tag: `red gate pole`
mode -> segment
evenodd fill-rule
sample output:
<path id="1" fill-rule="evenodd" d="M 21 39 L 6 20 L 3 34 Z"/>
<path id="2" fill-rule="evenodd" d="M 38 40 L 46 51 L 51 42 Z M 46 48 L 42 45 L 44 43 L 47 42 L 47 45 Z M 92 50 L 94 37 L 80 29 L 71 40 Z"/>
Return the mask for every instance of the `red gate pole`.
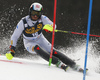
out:
<path id="1" fill-rule="evenodd" d="M 51 51 L 49 61 L 49 66 L 51 66 L 52 58 L 53 51 L 54 41 L 55 32 L 55 28 L 56 16 L 56 10 L 57 0 L 54 0 L 54 11 L 53 24 L 53 29 L 52 36 L 52 40 Z"/>

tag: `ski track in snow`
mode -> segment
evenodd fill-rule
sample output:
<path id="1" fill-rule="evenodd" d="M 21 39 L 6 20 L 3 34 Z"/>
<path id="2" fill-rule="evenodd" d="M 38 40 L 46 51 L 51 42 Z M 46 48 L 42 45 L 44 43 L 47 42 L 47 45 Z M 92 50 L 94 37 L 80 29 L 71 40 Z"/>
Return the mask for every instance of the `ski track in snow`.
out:
<path id="1" fill-rule="evenodd" d="M 52 64 L 49 68 L 48 63 L 49 62 L 42 60 L 44 59 L 34 60 L 35 61 L 31 60 L 16 58 L 12 58 L 14 59 L 10 61 L 8 60 L 7 60 L 5 56 L 0 56 L 0 80 L 83 80 L 83 74 L 79 72 L 73 71 L 70 67 L 66 73 L 64 70 L 60 69 L 53 65 Z M 97 73 L 93 71 L 88 71 L 87 75 L 86 76 L 86 80 L 100 80 L 100 74 Z"/>

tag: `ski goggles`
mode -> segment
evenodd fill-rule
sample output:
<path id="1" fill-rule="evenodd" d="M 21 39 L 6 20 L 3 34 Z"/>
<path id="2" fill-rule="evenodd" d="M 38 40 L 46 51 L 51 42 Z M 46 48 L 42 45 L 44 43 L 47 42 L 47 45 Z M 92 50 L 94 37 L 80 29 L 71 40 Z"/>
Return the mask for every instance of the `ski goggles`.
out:
<path id="1" fill-rule="evenodd" d="M 41 14 L 41 12 L 37 11 L 31 11 L 31 16 L 35 16 L 35 14 L 38 18 Z"/>

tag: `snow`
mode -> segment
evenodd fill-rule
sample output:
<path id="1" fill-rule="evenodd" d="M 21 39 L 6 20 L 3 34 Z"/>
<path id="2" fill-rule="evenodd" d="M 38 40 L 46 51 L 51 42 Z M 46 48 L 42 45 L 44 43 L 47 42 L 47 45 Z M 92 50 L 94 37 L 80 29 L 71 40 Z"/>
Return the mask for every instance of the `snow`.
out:
<path id="1" fill-rule="evenodd" d="M 79 72 L 73 71 L 70 67 L 66 73 L 65 71 L 61 69 L 56 67 L 57 66 L 51 65 L 49 68 L 48 63 L 48 62 L 40 58 L 41 59 L 36 60 L 32 60 L 17 58 L 13 58 L 11 61 L 7 60 L 5 56 L 0 56 L 0 80 L 83 80 L 83 74 Z M 86 80 L 100 80 L 100 74 L 99 74 L 94 71 L 89 70 L 87 74 L 86 75 Z"/>

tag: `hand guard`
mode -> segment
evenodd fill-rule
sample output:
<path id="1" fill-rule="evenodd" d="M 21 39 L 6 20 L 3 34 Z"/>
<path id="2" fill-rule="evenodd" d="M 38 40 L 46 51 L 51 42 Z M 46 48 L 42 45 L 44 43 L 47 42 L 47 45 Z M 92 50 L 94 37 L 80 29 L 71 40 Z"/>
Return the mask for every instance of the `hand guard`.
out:
<path id="1" fill-rule="evenodd" d="M 15 51 L 15 47 L 14 46 L 10 46 L 10 52 L 9 50 L 6 54 L 6 58 L 9 60 L 13 60 L 12 59 L 14 56 Z"/>
<path id="2" fill-rule="evenodd" d="M 52 32 L 46 29 L 44 29 L 47 33 L 51 33 Z"/>
<path id="3" fill-rule="evenodd" d="M 53 31 L 53 27 L 51 25 L 47 24 L 42 28 L 47 32 L 50 33 Z"/>
<path id="4" fill-rule="evenodd" d="M 6 58 L 9 60 L 12 60 L 13 56 L 12 56 L 11 52 L 7 52 L 6 54 Z"/>

